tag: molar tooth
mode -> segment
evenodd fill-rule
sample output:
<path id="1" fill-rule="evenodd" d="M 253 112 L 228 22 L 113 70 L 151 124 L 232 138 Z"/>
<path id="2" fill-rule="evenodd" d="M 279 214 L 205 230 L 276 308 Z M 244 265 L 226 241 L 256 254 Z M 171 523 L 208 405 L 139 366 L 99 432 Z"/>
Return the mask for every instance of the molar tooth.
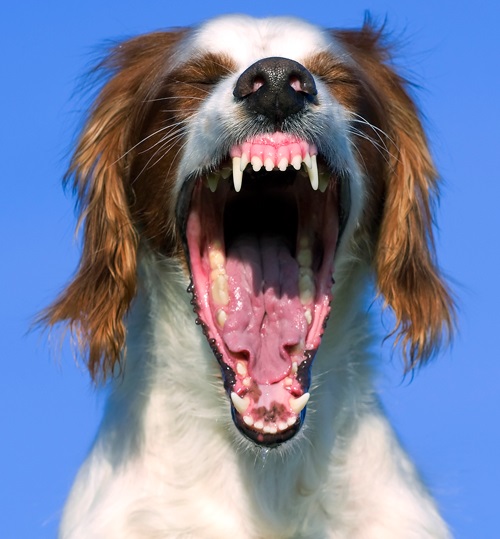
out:
<path id="1" fill-rule="evenodd" d="M 216 174 L 212 173 L 210 173 L 206 176 L 208 186 L 211 192 L 214 193 L 217 189 L 219 178 Z"/>
<path id="2" fill-rule="evenodd" d="M 300 266 L 305 267 L 311 267 L 312 261 L 312 253 L 311 249 L 307 248 L 304 248 L 300 249 L 297 255 L 297 262 L 298 260 Z"/>
<path id="3" fill-rule="evenodd" d="M 225 311 L 222 309 L 221 309 L 217 312 L 216 316 L 216 320 L 219 327 L 223 328 L 225 324 L 227 319 L 227 315 Z"/>
<path id="4" fill-rule="evenodd" d="M 234 187 L 236 192 L 239 192 L 241 190 L 243 174 L 240 166 L 241 164 L 241 158 L 239 157 L 234 157 L 232 158 L 233 168 L 232 172 L 233 174 L 233 181 Z"/>
<path id="5" fill-rule="evenodd" d="M 243 382 L 242 382 L 245 387 L 250 387 L 251 383 L 251 378 L 249 377 L 247 377 L 243 379 Z"/>
<path id="6" fill-rule="evenodd" d="M 212 282 L 211 288 L 212 294 L 213 299 L 215 304 L 222 306 L 226 306 L 229 302 L 229 298 L 227 280 L 227 276 L 219 274 Z M 219 271 L 218 269 L 213 271 Z"/>
<path id="7" fill-rule="evenodd" d="M 300 276 L 299 281 L 299 293 L 300 299 L 302 304 L 305 305 L 313 301 L 315 293 L 315 286 L 313 278 L 309 275 L 305 274 Z"/>
<path id="8" fill-rule="evenodd" d="M 251 164 L 254 171 L 257 172 L 262 168 L 263 164 L 262 160 L 257 156 L 253 156 L 251 159 Z"/>
<path id="9" fill-rule="evenodd" d="M 278 167 L 280 171 L 284 172 L 287 168 L 289 163 L 288 164 L 288 160 L 286 157 L 282 157 L 278 164 Z"/>
<path id="10" fill-rule="evenodd" d="M 329 184 L 330 178 L 328 174 L 323 173 L 319 173 L 319 188 L 320 192 L 324 193 L 326 190 Z"/>
<path id="11" fill-rule="evenodd" d="M 273 170 L 275 166 L 273 159 L 272 159 L 269 157 L 265 159 L 264 164 L 266 171 L 268 171 L 268 172 Z"/>
<path id="12" fill-rule="evenodd" d="M 243 415 L 243 421 L 244 421 L 246 425 L 251 426 L 254 424 L 254 421 L 252 417 L 250 416 L 245 415 L 244 417 Z"/>
<path id="13" fill-rule="evenodd" d="M 284 385 L 289 387 L 293 384 L 293 382 L 292 378 L 288 377 L 287 376 L 284 380 Z"/>
<path id="14" fill-rule="evenodd" d="M 309 326 L 312 322 L 312 314 L 310 309 L 306 309 L 304 313 L 304 316 Z"/>
<path id="15" fill-rule="evenodd" d="M 315 191 L 318 190 L 319 182 L 317 163 L 316 155 L 312 155 L 314 156 L 311 156 L 311 167 L 307 166 L 306 169 L 310 180 L 311 186 Z"/>
<path id="16" fill-rule="evenodd" d="M 214 246 L 209 252 L 209 259 L 210 267 L 212 270 L 220 268 L 224 269 L 225 261 L 225 256 L 222 250 L 218 247 Z"/>
<path id="17" fill-rule="evenodd" d="M 231 393 L 230 397 L 235 409 L 242 415 L 246 412 L 249 406 L 250 402 L 249 398 L 247 397 L 243 398 L 238 395 L 234 392 L 231 392 Z"/>
<path id="18" fill-rule="evenodd" d="M 236 365 L 236 369 L 237 373 L 243 376 L 246 376 L 247 374 L 247 367 L 245 363 L 241 361 L 238 361 Z"/>
<path id="19" fill-rule="evenodd" d="M 300 154 L 298 154 L 293 157 L 291 161 L 291 164 L 295 170 L 300 170 L 302 161 Z"/>
<path id="20" fill-rule="evenodd" d="M 298 415 L 305 407 L 307 404 L 310 397 L 310 393 L 306 392 L 308 393 L 304 393 L 301 397 L 295 398 L 292 397 L 289 402 L 290 406 L 294 413 Z"/>

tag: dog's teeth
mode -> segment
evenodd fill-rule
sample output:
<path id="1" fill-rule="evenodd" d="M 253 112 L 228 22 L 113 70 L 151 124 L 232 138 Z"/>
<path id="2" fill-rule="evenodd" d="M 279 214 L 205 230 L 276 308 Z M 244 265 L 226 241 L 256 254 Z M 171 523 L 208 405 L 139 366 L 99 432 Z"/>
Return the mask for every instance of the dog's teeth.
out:
<path id="1" fill-rule="evenodd" d="M 304 164 L 305 162 L 306 167 L 310 168 L 312 167 L 312 163 L 311 156 L 309 153 L 306 153 L 303 159 Z"/>
<path id="2" fill-rule="evenodd" d="M 319 188 L 320 192 L 324 193 L 326 190 L 329 184 L 330 178 L 328 174 L 323 173 L 319 173 Z"/>
<path id="3" fill-rule="evenodd" d="M 214 193 L 217 189 L 219 178 L 218 176 L 210 172 L 207 176 L 207 183 L 209 188 L 212 193 Z"/>
<path id="4" fill-rule="evenodd" d="M 253 426 L 254 426 L 254 428 L 258 430 L 262 430 L 264 426 L 264 424 L 262 420 L 259 420 L 255 422 Z"/>
<path id="5" fill-rule="evenodd" d="M 234 157 L 232 158 L 233 168 L 232 172 L 233 174 L 233 181 L 234 187 L 236 192 L 240 192 L 242 184 L 243 173 L 241 169 L 241 158 L 239 157 Z"/>
<path id="6" fill-rule="evenodd" d="M 247 397 L 243 398 L 238 395 L 234 392 L 231 392 L 231 400 L 233 404 L 235 409 L 241 414 L 243 415 L 247 410 L 249 406 L 250 402 L 250 401 Z"/>
<path id="7" fill-rule="evenodd" d="M 251 378 L 249 377 L 245 377 L 242 382 L 245 387 L 250 387 L 251 383 Z"/>
<path id="8" fill-rule="evenodd" d="M 307 391 L 307 393 L 304 393 L 301 397 L 295 398 L 292 397 L 289 402 L 290 406 L 294 413 L 298 415 L 305 407 L 307 404 L 310 397 L 310 395 Z"/>
<path id="9" fill-rule="evenodd" d="M 288 377 L 287 376 L 284 380 L 284 386 L 286 387 L 290 387 L 293 383 L 293 382 L 292 378 Z"/>
<path id="10" fill-rule="evenodd" d="M 310 180 L 311 186 L 315 191 L 318 190 L 319 182 L 317 163 L 316 155 L 312 155 L 314 156 L 311 156 L 311 165 L 310 167 L 306 165 L 306 169 Z"/>
<path id="11" fill-rule="evenodd" d="M 216 305 L 225 306 L 229 303 L 229 296 L 228 289 L 227 276 L 219 273 L 212 281 L 211 288 L 212 296 L 213 300 Z M 212 274 L 213 273 L 221 270 L 213 270 Z"/>
<path id="12" fill-rule="evenodd" d="M 228 167 L 225 167 L 220 170 L 220 175 L 222 179 L 227 179 L 231 176 L 232 172 L 232 168 Z"/>
<path id="13" fill-rule="evenodd" d="M 241 361 L 238 361 L 236 365 L 236 372 L 242 376 L 246 376 L 247 374 L 247 367 L 245 363 Z"/>
<path id="14" fill-rule="evenodd" d="M 300 170 L 302 161 L 302 159 L 300 155 L 295 155 L 292 159 L 291 164 L 295 170 Z"/>
<path id="15" fill-rule="evenodd" d="M 225 261 L 225 256 L 219 243 L 213 245 L 209 252 L 209 261 L 211 270 L 218 269 L 224 269 Z"/>
<path id="16" fill-rule="evenodd" d="M 283 431 L 287 429 L 288 428 L 288 424 L 285 422 L 279 422 L 278 425 L 278 430 Z"/>
<path id="17" fill-rule="evenodd" d="M 307 268 L 300 268 L 300 274 L 298 286 L 299 286 L 299 294 L 301 302 L 304 306 L 312 302 L 314 298 L 316 290 L 315 289 L 314 278 L 312 274 L 312 271 Z"/>
<path id="18" fill-rule="evenodd" d="M 287 424 L 289 426 L 291 426 L 295 424 L 297 420 L 298 419 L 294 416 L 289 418 L 288 417 Z"/>
<path id="19" fill-rule="evenodd" d="M 249 157 L 247 153 L 245 152 L 243 152 L 241 157 L 240 166 L 240 170 L 243 172 L 248 164 L 249 162 Z"/>
<path id="20" fill-rule="evenodd" d="M 268 158 L 265 159 L 264 164 L 265 169 L 269 172 L 273 170 L 275 165 L 274 164 L 274 160 L 268 157 Z"/>
<path id="21" fill-rule="evenodd" d="M 254 171 L 257 172 L 262 168 L 263 164 L 262 160 L 257 156 L 253 156 L 251 159 L 251 164 Z"/>
<path id="22" fill-rule="evenodd" d="M 298 372 L 298 363 L 296 362 L 292 362 L 292 373 L 295 374 Z"/>
<path id="23" fill-rule="evenodd" d="M 297 262 L 298 260 L 300 266 L 309 268 L 312 264 L 312 250 L 308 248 L 301 248 L 298 253 L 297 256 Z"/>
<path id="24" fill-rule="evenodd" d="M 310 309 L 306 309 L 304 313 L 304 316 L 309 326 L 312 322 L 312 316 L 311 311 Z"/>
<path id="25" fill-rule="evenodd" d="M 287 169 L 289 162 L 288 164 L 288 160 L 286 157 L 282 157 L 278 164 L 278 166 L 279 170 L 283 172 Z"/>
<path id="26" fill-rule="evenodd" d="M 243 421 L 244 421 L 246 425 L 251 426 L 254 424 L 254 421 L 252 417 L 250 416 L 243 416 Z"/>
<path id="27" fill-rule="evenodd" d="M 224 328 L 224 326 L 227 320 L 227 313 L 222 309 L 221 309 L 217 312 L 216 317 L 216 321 L 220 328 Z"/>

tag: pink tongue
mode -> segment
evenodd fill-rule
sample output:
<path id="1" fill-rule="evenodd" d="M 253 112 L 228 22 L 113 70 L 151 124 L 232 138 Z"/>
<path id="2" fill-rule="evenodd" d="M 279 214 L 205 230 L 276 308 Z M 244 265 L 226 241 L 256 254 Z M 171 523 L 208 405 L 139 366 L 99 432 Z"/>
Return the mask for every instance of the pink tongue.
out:
<path id="1" fill-rule="evenodd" d="M 288 375 L 291 367 L 292 360 L 290 354 L 297 344 L 303 350 L 308 326 L 304 314 L 304 308 L 299 299 L 298 288 L 299 267 L 283 240 L 279 238 L 242 238 L 235 242 L 227 254 L 226 269 L 233 298 L 226 309 L 227 319 L 222 332 L 222 337 L 226 345 L 232 353 L 240 353 L 249 361 L 248 366 L 249 373 L 256 382 L 263 384 L 275 383 Z"/>

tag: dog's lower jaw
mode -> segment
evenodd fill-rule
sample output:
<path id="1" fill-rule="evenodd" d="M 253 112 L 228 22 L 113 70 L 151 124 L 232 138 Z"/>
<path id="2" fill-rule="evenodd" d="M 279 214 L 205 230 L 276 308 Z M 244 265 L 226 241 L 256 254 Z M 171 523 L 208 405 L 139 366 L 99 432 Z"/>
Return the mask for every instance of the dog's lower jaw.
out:
<path id="1" fill-rule="evenodd" d="M 185 275 L 176 263 L 145 255 L 141 262 L 139 294 L 128 320 L 127 357 L 122 377 L 114 380 L 102 425 L 88 460 L 79 473 L 64 513 L 60 539 L 143 539 L 153 537 L 212 539 L 233 539 L 236 529 L 241 539 L 296 539 L 300 538 L 397 539 L 404 537 L 443 539 L 450 537 L 434 506 L 395 439 L 374 398 L 365 337 L 369 320 L 357 310 L 362 298 L 344 305 L 342 287 L 338 292 L 340 305 L 316 359 L 309 411 L 304 430 L 291 441 L 262 455 L 247 444 L 231 423 L 228 400 L 222 389 L 219 367 L 201 331 L 194 324 Z"/>

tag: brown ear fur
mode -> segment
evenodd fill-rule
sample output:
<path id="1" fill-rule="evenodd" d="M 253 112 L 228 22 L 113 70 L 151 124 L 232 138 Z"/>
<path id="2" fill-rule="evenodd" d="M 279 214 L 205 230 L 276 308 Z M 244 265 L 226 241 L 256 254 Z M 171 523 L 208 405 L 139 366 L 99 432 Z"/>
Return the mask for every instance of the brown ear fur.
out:
<path id="1" fill-rule="evenodd" d="M 72 180 L 80 211 L 80 221 L 83 225 L 83 250 L 78 270 L 73 280 L 54 303 L 40 316 L 41 323 L 51 326 L 61 322 L 67 323 L 76 337 L 93 379 L 104 378 L 113 371 L 120 358 L 125 342 L 126 332 L 123 319 L 136 292 L 136 261 L 138 238 L 129 210 L 128 201 L 130 194 L 128 172 L 133 155 L 134 138 L 144 118 L 144 107 L 150 93 L 155 87 L 167 64 L 169 47 L 178 39 L 180 32 L 150 34 L 118 45 L 96 69 L 112 75 L 101 91 L 91 110 L 76 147 L 65 181 Z"/>
<path id="2" fill-rule="evenodd" d="M 383 210 L 374 258 L 378 289 L 394 312 L 396 324 L 393 332 L 396 336 L 396 342 L 401 342 L 408 370 L 429 358 L 441 343 L 443 335 L 451 336 L 454 320 L 454 305 L 447 287 L 437 268 L 432 226 L 433 201 L 438 195 L 437 174 L 430 155 L 426 138 L 416 107 L 406 91 L 407 84 L 389 65 L 390 51 L 383 43 L 382 30 L 376 31 L 368 20 L 361 30 L 336 33 L 362 70 L 370 90 L 376 97 L 380 109 L 379 116 L 385 119 L 383 129 L 387 135 L 385 143 L 388 149 L 386 170 L 383 189 Z"/>

